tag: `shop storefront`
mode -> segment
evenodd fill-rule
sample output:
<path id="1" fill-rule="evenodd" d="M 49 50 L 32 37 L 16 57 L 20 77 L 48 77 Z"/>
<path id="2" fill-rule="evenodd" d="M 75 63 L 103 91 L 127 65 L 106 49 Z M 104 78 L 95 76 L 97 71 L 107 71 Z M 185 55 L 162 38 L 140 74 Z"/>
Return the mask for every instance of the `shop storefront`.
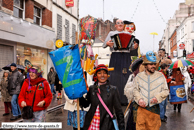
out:
<path id="1" fill-rule="evenodd" d="M 46 79 L 46 73 L 45 73 L 47 70 L 47 59 L 48 55 L 46 54 L 48 54 L 47 49 L 36 47 L 31 46 L 27 45 L 17 44 L 16 54 L 17 60 L 16 58 L 16 62 L 18 65 L 22 65 L 24 66 L 28 65 L 30 63 L 34 65 L 39 66 L 44 72 L 43 78 L 44 76 Z"/>

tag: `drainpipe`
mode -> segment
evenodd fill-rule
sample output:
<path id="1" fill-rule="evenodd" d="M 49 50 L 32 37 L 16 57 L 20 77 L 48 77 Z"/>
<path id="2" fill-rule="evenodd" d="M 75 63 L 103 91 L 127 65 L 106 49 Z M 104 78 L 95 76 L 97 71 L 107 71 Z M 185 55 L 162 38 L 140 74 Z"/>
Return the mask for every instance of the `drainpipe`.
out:
<path id="1" fill-rule="evenodd" d="M 0 10 L 2 10 L 2 0 L 0 0 Z"/>

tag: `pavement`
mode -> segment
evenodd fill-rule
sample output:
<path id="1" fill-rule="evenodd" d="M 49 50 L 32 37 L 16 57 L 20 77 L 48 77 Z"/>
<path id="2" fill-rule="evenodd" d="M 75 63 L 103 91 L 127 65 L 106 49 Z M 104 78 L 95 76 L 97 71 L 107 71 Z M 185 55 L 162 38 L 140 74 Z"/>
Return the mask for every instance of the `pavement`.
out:
<path id="1" fill-rule="evenodd" d="M 194 107 L 194 100 L 191 100 L 191 103 L 189 100 L 188 103 L 184 103 L 182 106 L 181 113 L 178 113 L 178 111 L 175 112 L 173 109 L 173 105 L 172 105 L 168 102 L 167 108 L 166 115 L 168 118 L 167 122 L 166 123 L 162 122 L 162 124 L 160 130 L 194 130 L 194 123 L 191 123 L 190 120 L 194 119 L 194 110 L 191 114 L 190 112 L 193 107 Z M 62 122 L 62 130 L 72 130 L 74 129 L 70 126 L 67 126 L 67 118 L 68 112 L 62 108 L 50 113 L 47 113 L 46 118 L 46 122 Z M 9 118 L 10 120 L 11 115 L 7 116 L 1 116 L 4 112 L 4 107 L 2 102 L 0 100 L 0 124 L 1 126 L 1 122 L 10 122 Z M 51 108 L 61 104 L 65 103 L 65 100 L 63 96 L 63 99 L 59 100 L 56 99 L 56 97 L 55 95 L 50 106 L 48 107 Z M 126 106 L 122 106 L 123 112 L 126 108 Z M 50 128 L 49 130 L 51 130 Z"/>

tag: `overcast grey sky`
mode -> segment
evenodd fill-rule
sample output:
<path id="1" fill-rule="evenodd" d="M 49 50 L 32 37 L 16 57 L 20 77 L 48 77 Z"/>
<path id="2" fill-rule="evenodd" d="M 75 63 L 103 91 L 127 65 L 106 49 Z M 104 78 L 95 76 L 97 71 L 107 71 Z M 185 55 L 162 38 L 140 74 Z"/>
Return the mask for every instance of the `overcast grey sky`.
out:
<path id="1" fill-rule="evenodd" d="M 133 21 L 135 23 L 136 27 L 136 34 L 135 32 L 136 37 L 140 40 L 140 46 L 141 52 L 145 54 L 148 50 L 153 50 L 153 35 L 150 35 L 151 32 L 157 32 L 159 36 L 155 36 L 155 44 L 154 50 L 157 51 L 158 49 L 158 44 L 162 37 L 164 29 L 165 29 L 167 21 L 173 16 L 175 12 L 179 7 L 179 3 L 185 2 L 185 0 L 104 0 L 104 17 L 106 21 L 107 19 L 111 20 L 115 17 L 125 20 Z M 80 18 L 87 16 L 88 14 L 96 18 L 103 18 L 103 0 L 80 0 Z M 154 4 L 155 3 L 158 8 L 158 12 L 157 10 Z M 161 18 L 162 16 L 165 21 L 165 23 Z M 160 14 L 158 13 L 159 10 Z"/>

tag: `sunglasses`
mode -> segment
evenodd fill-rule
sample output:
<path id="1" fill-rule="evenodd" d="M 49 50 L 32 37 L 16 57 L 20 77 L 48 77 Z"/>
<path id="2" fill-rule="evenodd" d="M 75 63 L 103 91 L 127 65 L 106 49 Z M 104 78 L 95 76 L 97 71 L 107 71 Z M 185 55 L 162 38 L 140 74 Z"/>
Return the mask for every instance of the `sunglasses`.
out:
<path id="1" fill-rule="evenodd" d="M 116 22 L 117 25 L 122 24 L 123 25 L 125 23 L 121 22 Z"/>

